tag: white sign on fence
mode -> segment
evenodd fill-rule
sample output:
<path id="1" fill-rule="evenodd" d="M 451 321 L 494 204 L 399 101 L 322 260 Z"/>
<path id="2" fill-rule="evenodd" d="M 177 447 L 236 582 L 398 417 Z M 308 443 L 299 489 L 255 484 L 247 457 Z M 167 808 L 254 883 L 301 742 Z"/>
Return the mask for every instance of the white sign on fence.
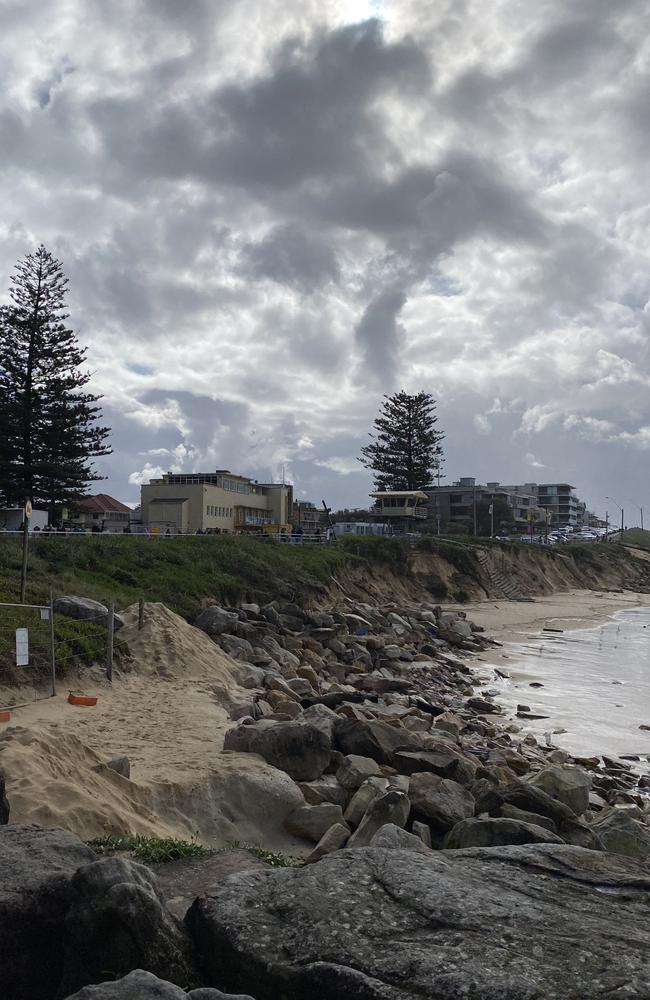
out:
<path id="1" fill-rule="evenodd" d="M 16 666 L 27 666 L 29 663 L 29 651 L 28 628 L 18 628 L 16 631 Z"/>

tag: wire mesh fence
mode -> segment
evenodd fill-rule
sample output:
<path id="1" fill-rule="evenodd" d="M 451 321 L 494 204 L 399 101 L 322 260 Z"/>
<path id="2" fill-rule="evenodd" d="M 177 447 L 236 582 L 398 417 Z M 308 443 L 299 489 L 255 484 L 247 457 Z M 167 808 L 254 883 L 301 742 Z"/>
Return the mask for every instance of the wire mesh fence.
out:
<path id="1" fill-rule="evenodd" d="M 48 697 L 54 693 L 56 664 L 53 611 L 51 605 L 27 605 L 2 603 L 0 610 L 0 700 L 14 702 L 23 696 L 18 692 L 32 692 L 28 700 L 35 700 L 41 697 Z"/>

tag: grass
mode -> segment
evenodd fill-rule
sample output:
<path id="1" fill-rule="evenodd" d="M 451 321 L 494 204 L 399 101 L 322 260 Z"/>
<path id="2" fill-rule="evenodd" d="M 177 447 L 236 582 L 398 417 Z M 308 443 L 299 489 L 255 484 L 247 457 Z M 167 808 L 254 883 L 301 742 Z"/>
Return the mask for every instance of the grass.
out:
<path id="1" fill-rule="evenodd" d="M 299 867 L 302 863 L 300 860 L 280 852 L 275 852 L 267 850 L 257 845 L 253 845 L 236 841 L 231 841 L 227 843 L 225 850 L 245 850 L 254 857 L 263 862 L 271 867 Z"/>
<path id="2" fill-rule="evenodd" d="M 626 530 L 622 538 L 622 544 L 650 550 L 650 531 L 634 528 Z"/>
<path id="3" fill-rule="evenodd" d="M 157 838 L 138 835 L 126 835 L 122 836 L 105 836 L 89 841 L 89 845 L 98 855 L 105 855 L 123 851 L 132 853 L 140 860 L 155 863 L 169 862 L 188 857 L 192 858 L 208 856 L 214 852 L 193 841 L 187 841 L 171 838 Z"/>
<path id="4" fill-rule="evenodd" d="M 444 559 L 463 575 L 476 579 L 480 577 L 480 567 L 475 549 L 454 540 L 444 539 L 437 536 L 429 536 L 418 540 L 416 547 L 419 551 L 434 554 Z"/>

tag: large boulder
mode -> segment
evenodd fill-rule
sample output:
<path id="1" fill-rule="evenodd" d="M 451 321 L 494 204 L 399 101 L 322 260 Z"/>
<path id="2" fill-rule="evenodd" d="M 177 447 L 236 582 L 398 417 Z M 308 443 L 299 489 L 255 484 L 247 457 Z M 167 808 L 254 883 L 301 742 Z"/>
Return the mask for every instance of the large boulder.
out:
<path id="1" fill-rule="evenodd" d="M 456 824 L 445 837 L 444 845 L 445 849 L 458 849 L 474 847 L 487 847 L 543 843 L 563 843 L 560 837 L 543 827 L 513 819 L 504 818 L 486 819 L 468 818 Z"/>
<path id="2" fill-rule="evenodd" d="M 411 802 L 412 818 L 422 821 L 435 828 L 438 832 L 445 833 L 462 820 L 474 815 L 475 804 L 473 796 L 461 785 L 451 780 L 442 778 L 432 773 L 422 772 L 411 776 L 408 795 Z"/>
<path id="3" fill-rule="evenodd" d="M 391 764 L 392 755 L 398 748 L 413 749 L 421 749 L 421 743 L 414 734 L 401 726 L 396 726 L 380 721 L 365 721 L 343 718 L 335 725 L 333 745 L 344 754 L 370 758 L 381 764 Z"/>
<path id="4" fill-rule="evenodd" d="M 401 774 L 409 775 L 419 772 L 429 771 L 444 778 L 448 778 L 463 784 L 467 784 L 473 781 L 476 775 L 477 765 L 452 748 L 445 748 L 436 750 L 420 750 L 416 751 L 400 750 L 393 755 L 392 762 L 393 767 Z"/>
<path id="5" fill-rule="evenodd" d="M 237 614 L 229 611 L 217 605 L 213 605 L 206 608 L 200 612 L 195 621 L 195 626 L 211 636 L 219 636 L 223 634 L 230 634 L 233 628 L 239 620 Z"/>
<path id="6" fill-rule="evenodd" d="M 298 808 L 287 817 L 286 825 L 287 831 L 296 836 L 313 842 L 318 843 L 330 827 L 336 824 L 345 825 L 341 806 L 329 802 L 315 805 L 305 805 Z"/>
<path id="7" fill-rule="evenodd" d="M 556 831 L 565 843 L 590 849 L 600 849 L 601 845 L 595 833 L 584 823 L 579 821 L 571 808 L 528 782 L 513 782 L 511 784 L 487 790 L 476 798 L 476 816 L 487 813 L 492 817 L 507 815 L 502 811 L 505 804 L 531 814 L 538 814 L 552 821 Z"/>
<path id="8" fill-rule="evenodd" d="M 217 989 L 207 988 L 198 988 L 187 993 L 176 985 L 165 981 L 141 969 L 137 969 L 120 979 L 85 987 L 65 1000 L 254 1000 L 249 995 L 224 993 Z"/>
<path id="9" fill-rule="evenodd" d="M 579 767 L 564 765 L 549 765 L 529 778 L 529 782 L 533 787 L 540 788 L 553 798 L 563 803 L 571 809 L 576 816 L 582 816 L 589 807 L 589 793 L 591 789 L 591 779 L 587 772 Z"/>
<path id="10" fill-rule="evenodd" d="M 331 749 L 330 741 L 326 734 L 312 724 L 297 721 L 285 722 L 261 721 L 254 725 L 241 725 L 231 730 L 225 735 L 224 750 L 230 750 L 257 753 L 273 766 L 285 772 L 296 781 L 313 781 L 321 776 L 329 764 Z"/>
<path id="11" fill-rule="evenodd" d="M 596 834 L 604 850 L 634 858 L 645 859 L 650 859 L 650 829 L 646 826 L 626 814 L 624 810 L 612 809 L 599 816 L 592 824 L 592 829 Z"/>
<path id="12" fill-rule="evenodd" d="M 63 924 L 70 900 L 69 881 L 77 868 L 96 859 L 95 853 L 72 834 L 61 830 L 46 830 L 30 825 L 0 826 L 0 994 L 4 1000 L 51 1000 L 60 981 L 63 969 Z"/>
<path id="13" fill-rule="evenodd" d="M 408 832 L 402 828 L 393 824 L 385 824 L 375 833 L 370 842 L 369 846 L 397 850 L 411 850 L 423 854 L 431 854 L 431 848 L 425 845 L 420 837 Z"/>
<path id="14" fill-rule="evenodd" d="M 643 862 L 556 844 L 433 852 L 425 856 L 411 851 L 370 848 L 338 851 L 307 867 L 233 876 L 214 893 L 197 899 L 186 917 L 209 980 L 224 989 L 250 991 L 262 1000 L 284 996 L 296 1000 L 412 1000 L 559 1000 L 594 1000 L 617 995 L 630 1000 L 645 1000 L 650 994 L 650 966 L 645 962 L 650 876 Z"/>
<path id="15" fill-rule="evenodd" d="M 74 619 L 88 621 L 107 627 L 109 614 L 108 608 L 100 602 L 85 598 L 74 596 L 58 597 L 54 602 L 53 607 L 54 613 L 63 615 Z M 114 613 L 114 630 L 120 629 L 124 624 L 124 620 L 119 614 Z"/>
<path id="16" fill-rule="evenodd" d="M 70 904 L 65 920 L 64 966 L 62 992 L 71 993 L 85 985 L 125 975 L 134 969 L 143 969 L 178 985 L 198 985 L 198 976 L 193 960 L 191 944 L 186 933 L 167 910 L 155 878 L 148 867 L 117 857 L 103 859 L 79 868 L 70 881 Z"/>

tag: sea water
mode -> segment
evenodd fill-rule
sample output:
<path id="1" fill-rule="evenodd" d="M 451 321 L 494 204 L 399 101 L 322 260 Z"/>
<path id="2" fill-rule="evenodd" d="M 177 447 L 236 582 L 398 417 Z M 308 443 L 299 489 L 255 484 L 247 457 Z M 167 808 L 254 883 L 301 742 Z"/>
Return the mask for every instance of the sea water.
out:
<path id="1" fill-rule="evenodd" d="M 561 632 L 541 631 L 524 644 L 505 644 L 507 679 L 496 678 L 491 683 L 499 689 L 497 700 L 522 728 L 523 732 L 531 732 L 542 742 L 546 733 L 551 733 L 553 745 L 583 756 L 604 754 L 614 756 L 638 754 L 644 759 L 650 755 L 650 731 L 640 729 L 641 724 L 650 726 L 650 606 L 617 611 L 612 617 L 595 627 Z M 529 706 L 532 713 L 548 717 L 532 721 L 514 718 L 518 704 Z M 543 687 L 530 687 L 531 682 L 542 682 Z"/>

